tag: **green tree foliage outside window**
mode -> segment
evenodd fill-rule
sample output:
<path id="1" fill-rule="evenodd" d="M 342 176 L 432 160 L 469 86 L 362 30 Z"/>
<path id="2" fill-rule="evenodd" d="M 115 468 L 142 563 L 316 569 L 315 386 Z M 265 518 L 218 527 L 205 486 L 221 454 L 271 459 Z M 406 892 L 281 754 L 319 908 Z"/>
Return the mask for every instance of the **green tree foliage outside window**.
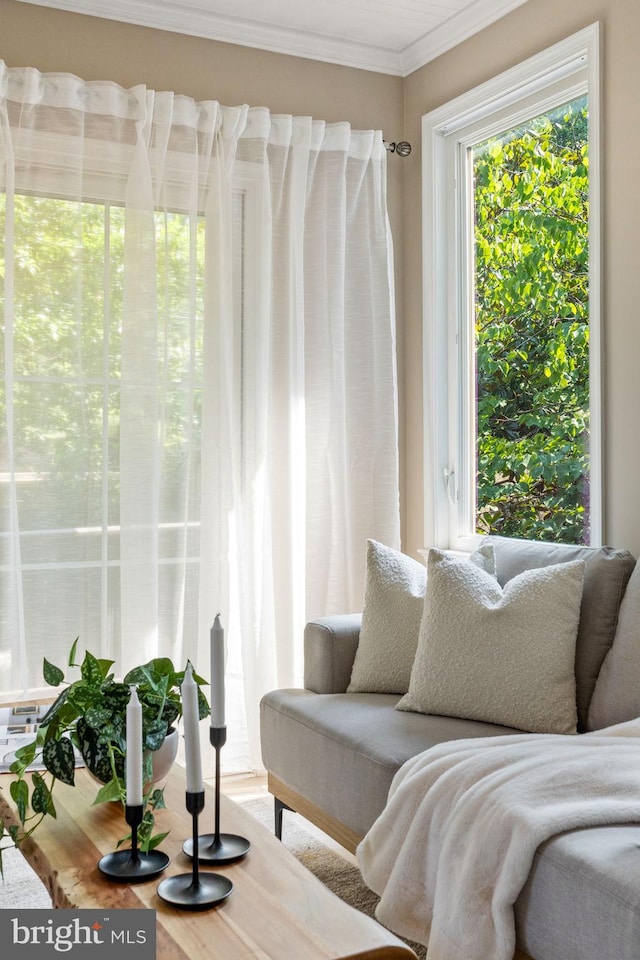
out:
<path id="1" fill-rule="evenodd" d="M 589 543 L 589 454 L 588 169 L 587 105 L 585 97 L 539 117 L 501 137 L 492 138 L 473 151 L 475 190 L 475 317 L 477 405 L 477 497 L 476 519 L 477 531 L 530 539 L 577 543 Z"/>

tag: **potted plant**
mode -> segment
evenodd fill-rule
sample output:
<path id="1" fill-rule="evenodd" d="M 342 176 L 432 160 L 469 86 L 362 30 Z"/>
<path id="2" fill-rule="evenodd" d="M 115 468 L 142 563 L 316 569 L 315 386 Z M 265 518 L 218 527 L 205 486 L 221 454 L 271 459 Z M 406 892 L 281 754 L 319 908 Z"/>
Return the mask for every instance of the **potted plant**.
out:
<path id="1" fill-rule="evenodd" d="M 126 745 L 126 709 L 132 684 L 136 686 L 142 708 L 143 728 L 143 779 L 147 785 L 144 801 L 145 813 L 138 834 L 141 849 L 148 851 L 158 845 L 167 834 L 153 834 L 154 820 L 153 811 L 164 806 L 163 791 L 153 786 L 153 758 L 182 714 L 180 690 L 185 671 L 177 671 L 169 658 L 157 658 L 134 668 L 119 682 L 111 671 L 114 661 L 101 659 L 86 651 L 81 664 L 76 663 L 77 638 L 69 653 L 68 668 L 80 667 L 80 677 L 70 682 L 65 680 L 64 672 L 45 658 L 43 664 L 44 680 L 52 686 L 66 685 L 43 717 L 34 740 L 16 751 L 16 759 L 10 769 L 17 776 L 10 786 L 10 793 L 17 807 L 21 826 L 5 826 L 0 820 L 0 842 L 8 837 L 15 846 L 32 833 L 46 815 L 56 816 L 53 794 L 56 780 L 73 786 L 78 755 L 101 785 L 93 803 L 117 800 L 124 804 L 126 799 L 124 776 Z M 198 689 L 200 720 L 210 714 L 209 706 L 201 687 L 206 681 L 194 674 Z M 2 848 L 0 844 L 0 873 L 2 868 Z M 34 762 L 45 770 L 32 769 Z M 31 789 L 26 779 L 31 773 Z"/>

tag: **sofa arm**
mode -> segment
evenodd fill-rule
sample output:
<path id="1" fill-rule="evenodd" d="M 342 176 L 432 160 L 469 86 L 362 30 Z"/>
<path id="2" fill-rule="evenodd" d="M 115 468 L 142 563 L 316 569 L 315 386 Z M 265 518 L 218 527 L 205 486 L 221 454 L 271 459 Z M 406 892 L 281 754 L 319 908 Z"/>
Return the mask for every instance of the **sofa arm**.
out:
<path id="1" fill-rule="evenodd" d="M 359 638 L 361 614 L 348 614 L 331 616 L 306 623 L 304 635 L 304 685 L 306 689 L 316 693 L 345 693 L 348 686 Z"/>

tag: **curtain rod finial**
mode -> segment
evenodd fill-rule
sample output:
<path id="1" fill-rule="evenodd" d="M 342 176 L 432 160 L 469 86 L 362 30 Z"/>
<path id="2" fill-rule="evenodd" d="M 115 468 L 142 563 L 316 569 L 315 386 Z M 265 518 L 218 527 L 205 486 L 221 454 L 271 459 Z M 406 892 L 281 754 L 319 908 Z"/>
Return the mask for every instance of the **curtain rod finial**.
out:
<path id="1" fill-rule="evenodd" d="M 405 141 L 395 142 L 391 142 L 383 141 L 386 150 L 392 153 L 397 153 L 400 157 L 405 157 L 409 156 L 412 150 L 411 144 Z"/>

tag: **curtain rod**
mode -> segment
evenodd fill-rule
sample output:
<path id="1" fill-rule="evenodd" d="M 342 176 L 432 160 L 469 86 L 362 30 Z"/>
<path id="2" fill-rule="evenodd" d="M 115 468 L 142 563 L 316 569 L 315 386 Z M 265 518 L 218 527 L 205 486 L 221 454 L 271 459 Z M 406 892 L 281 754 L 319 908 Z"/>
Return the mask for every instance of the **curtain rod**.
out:
<path id="1" fill-rule="evenodd" d="M 405 141 L 395 142 L 390 142 L 382 140 L 386 150 L 391 153 L 396 153 L 402 158 L 409 156 L 412 150 L 411 144 Z"/>

